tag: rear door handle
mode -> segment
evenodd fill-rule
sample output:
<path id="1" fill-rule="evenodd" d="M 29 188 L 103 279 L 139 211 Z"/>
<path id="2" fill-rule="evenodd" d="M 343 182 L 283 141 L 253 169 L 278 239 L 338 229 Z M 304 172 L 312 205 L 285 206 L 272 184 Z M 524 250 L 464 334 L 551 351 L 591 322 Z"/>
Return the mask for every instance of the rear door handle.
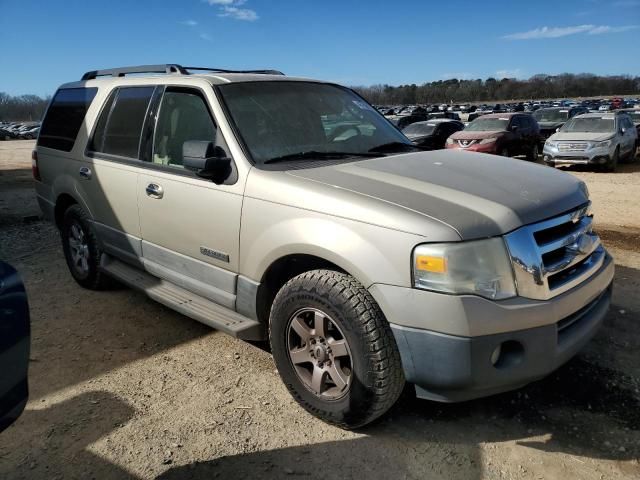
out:
<path id="1" fill-rule="evenodd" d="M 92 173 L 90 168 L 86 167 L 81 167 L 79 170 L 79 174 L 82 178 L 87 179 L 87 180 L 91 178 Z"/>
<path id="2" fill-rule="evenodd" d="M 152 197 L 150 198 L 161 199 L 163 196 L 164 192 L 162 186 L 158 185 L 159 184 L 149 183 L 146 188 L 146 192 L 147 196 Z"/>

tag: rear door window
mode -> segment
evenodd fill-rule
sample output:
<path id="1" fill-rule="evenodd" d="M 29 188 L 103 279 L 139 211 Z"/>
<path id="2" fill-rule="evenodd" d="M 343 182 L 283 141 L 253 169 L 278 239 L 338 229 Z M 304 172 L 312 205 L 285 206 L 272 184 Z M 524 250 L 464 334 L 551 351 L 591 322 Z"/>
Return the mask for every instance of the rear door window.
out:
<path id="1" fill-rule="evenodd" d="M 84 121 L 87 111 L 97 92 L 97 88 L 71 88 L 58 90 L 53 98 L 43 121 L 38 141 L 39 146 L 70 152 L 72 149 L 79 131 Z"/>
<path id="2" fill-rule="evenodd" d="M 98 121 L 92 144 L 93 151 L 124 157 L 138 159 L 141 133 L 150 100 L 154 91 L 155 87 L 151 86 L 143 87 L 121 87 L 110 96 L 105 105 Z"/>

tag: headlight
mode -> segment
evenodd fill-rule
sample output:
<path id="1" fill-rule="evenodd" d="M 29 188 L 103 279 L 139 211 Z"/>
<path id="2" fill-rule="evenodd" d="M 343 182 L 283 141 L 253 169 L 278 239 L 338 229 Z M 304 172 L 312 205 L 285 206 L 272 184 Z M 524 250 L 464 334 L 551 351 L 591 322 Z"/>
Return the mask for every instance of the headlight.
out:
<path id="1" fill-rule="evenodd" d="M 449 137 L 448 139 L 447 137 L 446 143 L 450 145 L 454 143 L 454 140 L 453 139 Z"/>
<path id="2" fill-rule="evenodd" d="M 597 142 L 592 143 L 592 148 L 606 148 L 610 146 L 612 142 L 612 139 L 608 139 L 608 140 Z"/>
<path id="3" fill-rule="evenodd" d="M 549 147 L 550 148 L 557 148 L 558 144 L 555 142 L 551 142 L 547 141 L 546 143 L 545 141 L 545 146 Z"/>
<path id="4" fill-rule="evenodd" d="M 479 141 L 479 144 L 488 144 L 493 143 L 498 139 L 495 137 L 488 137 L 490 138 L 486 138 Z"/>
<path id="5" fill-rule="evenodd" d="M 426 244 L 417 246 L 414 250 L 413 257 L 413 284 L 415 288 L 455 294 L 475 294 L 491 299 L 504 299 L 517 295 L 510 260 L 502 237 L 483 240 L 455 243 L 437 244 Z"/>

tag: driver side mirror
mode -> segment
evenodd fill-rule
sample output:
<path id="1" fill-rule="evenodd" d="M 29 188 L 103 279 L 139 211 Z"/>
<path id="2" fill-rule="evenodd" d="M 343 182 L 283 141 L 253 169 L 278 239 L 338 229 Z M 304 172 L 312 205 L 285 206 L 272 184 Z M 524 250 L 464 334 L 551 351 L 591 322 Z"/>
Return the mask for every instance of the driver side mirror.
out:
<path id="1" fill-rule="evenodd" d="M 519 129 L 519 126 L 517 125 L 512 125 L 510 129 L 510 131 L 515 132 Z"/>
<path id="2" fill-rule="evenodd" d="M 215 146 L 214 142 L 190 140 L 183 143 L 183 165 L 185 169 L 192 171 L 199 177 L 211 180 L 216 184 L 222 184 L 230 175 L 232 171 L 231 164 L 231 158 L 227 156 L 225 151 L 219 146 Z"/>
<path id="3" fill-rule="evenodd" d="M 623 136 L 626 133 L 627 129 L 625 127 L 621 127 L 620 131 Z"/>

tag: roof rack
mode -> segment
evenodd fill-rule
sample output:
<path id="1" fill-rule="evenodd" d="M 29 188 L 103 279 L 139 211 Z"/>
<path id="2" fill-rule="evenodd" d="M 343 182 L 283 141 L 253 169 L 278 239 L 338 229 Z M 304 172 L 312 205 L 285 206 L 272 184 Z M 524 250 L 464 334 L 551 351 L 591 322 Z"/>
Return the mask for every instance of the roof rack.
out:
<path id="1" fill-rule="evenodd" d="M 84 81 L 94 79 L 100 76 L 105 76 L 122 77 L 129 74 L 155 73 L 166 74 L 190 75 L 190 71 L 202 71 L 220 73 L 236 73 L 257 74 L 284 75 L 282 71 L 268 69 L 260 70 L 234 70 L 203 67 L 184 67 L 178 64 L 159 64 L 157 65 L 145 65 L 125 67 L 121 67 L 109 69 L 89 71 L 83 74 L 81 80 Z"/>

